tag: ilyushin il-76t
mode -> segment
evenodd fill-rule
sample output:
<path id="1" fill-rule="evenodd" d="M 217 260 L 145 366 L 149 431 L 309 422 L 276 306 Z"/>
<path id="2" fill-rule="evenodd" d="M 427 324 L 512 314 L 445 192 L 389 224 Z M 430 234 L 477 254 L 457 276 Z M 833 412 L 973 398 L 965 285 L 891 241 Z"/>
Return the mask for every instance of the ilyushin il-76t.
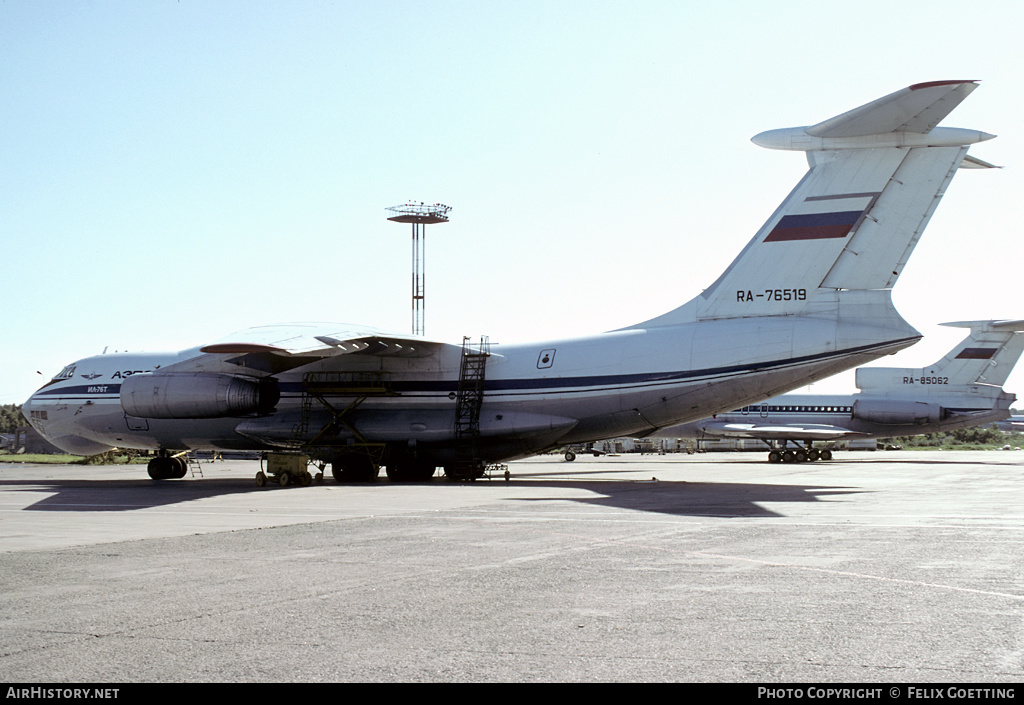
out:
<path id="1" fill-rule="evenodd" d="M 95 454 L 115 447 L 157 451 L 147 470 L 155 480 L 185 476 L 187 450 L 254 450 L 302 455 L 329 464 L 338 481 L 368 481 L 384 466 L 393 481 L 423 480 L 440 468 L 452 479 L 475 479 L 491 464 L 566 445 L 622 436 L 646 436 L 658 429 L 755 403 L 908 347 L 921 337 L 894 309 L 890 292 L 958 168 L 991 166 L 967 155 L 969 145 L 994 137 L 981 131 L 936 126 L 978 86 L 975 81 L 939 81 L 914 85 L 817 124 L 760 133 L 752 141 L 764 147 L 805 152 L 810 169 L 724 272 L 699 295 L 671 311 L 627 327 L 587 337 L 522 344 L 455 344 L 346 324 L 296 324 L 255 328 L 182 352 L 100 355 L 75 361 L 29 398 L 23 410 L 32 425 L 56 446 L 76 454 Z"/>

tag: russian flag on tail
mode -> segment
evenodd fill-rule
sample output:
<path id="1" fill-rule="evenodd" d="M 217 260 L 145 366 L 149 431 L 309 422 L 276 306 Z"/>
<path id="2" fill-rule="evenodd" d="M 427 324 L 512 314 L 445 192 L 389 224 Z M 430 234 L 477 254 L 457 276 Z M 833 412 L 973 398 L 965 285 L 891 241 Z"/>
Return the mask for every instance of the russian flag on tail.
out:
<path id="1" fill-rule="evenodd" d="M 865 216 L 879 194 L 873 193 L 857 193 L 810 197 L 804 200 L 796 210 L 803 211 L 783 216 L 763 242 L 777 242 L 845 238 L 852 232 Z M 839 205 L 847 207 L 842 210 L 835 209 Z"/>

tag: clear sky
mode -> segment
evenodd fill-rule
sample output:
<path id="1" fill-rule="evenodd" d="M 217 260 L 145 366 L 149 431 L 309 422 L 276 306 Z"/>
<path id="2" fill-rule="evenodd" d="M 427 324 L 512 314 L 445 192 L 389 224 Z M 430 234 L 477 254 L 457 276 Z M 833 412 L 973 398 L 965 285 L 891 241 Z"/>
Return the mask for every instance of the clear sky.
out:
<path id="1" fill-rule="evenodd" d="M 1024 201 L 1024 5 L 1019 0 L 837 3 L 532 0 L 391 1 L 5 0 L 0 5 L 0 255 L 6 303 L 0 328 L 0 403 L 19 403 L 68 362 L 105 350 L 175 350 L 202 344 L 255 325 L 295 321 L 338 321 L 408 333 L 410 317 L 410 226 L 387 222 L 385 208 L 411 200 L 451 204 L 451 222 L 426 229 L 426 334 L 452 342 L 483 334 L 500 343 L 583 335 L 633 324 L 679 305 L 711 284 L 806 171 L 803 154 L 758 149 L 748 139 L 762 130 L 815 123 L 916 82 L 978 78 L 982 85 L 942 124 L 994 132 L 1000 138 L 972 147 L 971 154 L 1006 169 L 959 172 L 894 290 L 897 308 L 926 340 L 879 365 L 922 366 L 941 358 L 966 332 L 937 326 L 942 321 L 1023 317 L 1021 224 Z M 799 391 L 854 391 L 851 372 Z M 1024 362 L 1005 385 L 1024 399 Z"/>

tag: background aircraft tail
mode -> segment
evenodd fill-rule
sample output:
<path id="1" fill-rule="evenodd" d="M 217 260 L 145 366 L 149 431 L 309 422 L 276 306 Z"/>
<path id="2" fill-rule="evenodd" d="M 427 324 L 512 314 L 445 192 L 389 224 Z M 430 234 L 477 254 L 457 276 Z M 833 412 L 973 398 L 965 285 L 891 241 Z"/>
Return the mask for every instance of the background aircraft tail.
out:
<path id="1" fill-rule="evenodd" d="M 864 367 L 856 370 L 856 386 L 866 393 L 882 393 L 897 389 L 914 389 L 918 394 L 922 388 L 939 393 L 956 386 L 987 385 L 998 388 L 1004 384 L 1024 350 L 1024 320 L 993 320 L 945 323 L 946 326 L 970 328 L 970 334 L 939 361 L 925 368 L 900 368 Z"/>
<path id="2" fill-rule="evenodd" d="M 682 307 L 633 327 L 645 328 L 705 319 L 792 315 L 838 316 L 842 300 L 881 304 L 897 318 L 888 295 L 959 166 L 991 166 L 975 159 L 965 160 L 968 145 L 994 136 L 974 130 L 935 127 L 942 119 L 977 87 L 974 81 L 947 81 L 914 85 L 813 126 L 769 131 L 752 138 L 755 143 L 769 148 L 806 151 L 810 170 L 721 276 L 706 290 Z M 879 296 L 857 296 L 840 290 L 879 290 Z"/>

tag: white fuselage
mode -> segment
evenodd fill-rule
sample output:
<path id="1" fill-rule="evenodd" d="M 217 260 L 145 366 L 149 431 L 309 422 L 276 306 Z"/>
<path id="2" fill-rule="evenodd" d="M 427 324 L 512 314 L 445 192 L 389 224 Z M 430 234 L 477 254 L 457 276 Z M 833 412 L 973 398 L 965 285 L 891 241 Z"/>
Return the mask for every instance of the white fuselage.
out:
<path id="1" fill-rule="evenodd" d="M 699 418 L 783 392 L 906 347 L 920 337 L 910 326 L 890 318 L 877 327 L 804 317 L 767 317 L 760 319 L 731 319 L 608 333 L 591 337 L 522 345 L 494 345 L 487 363 L 485 389 L 479 428 L 484 456 L 491 461 L 531 454 L 555 445 L 636 434 Z M 331 430 L 333 445 L 358 436 L 360 440 L 424 447 L 452 442 L 460 357 L 447 348 L 430 358 L 387 358 L 370 355 L 332 356 L 276 375 L 281 395 L 273 413 L 246 417 L 196 418 L 144 418 L 127 415 L 121 402 L 121 383 L 129 376 L 148 373 L 200 354 L 195 350 L 182 353 L 96 356 L 76 362 L 72 376 L 46 384 L 26 402 L 25 412 L 34 426 L 59 447 L 79 453 L 112 447 L 148 449 L 261 449 L 302 446 L 330 423 L 333 414 L 320 403 L 309 405 L 304 380 L 312 372 L 373 372 L 387 377 L 389 394 L 363 396 L 346 424 Z M 337 413 L 354 402 L 353 395 L 327 394 L 325 398 Z"/>

